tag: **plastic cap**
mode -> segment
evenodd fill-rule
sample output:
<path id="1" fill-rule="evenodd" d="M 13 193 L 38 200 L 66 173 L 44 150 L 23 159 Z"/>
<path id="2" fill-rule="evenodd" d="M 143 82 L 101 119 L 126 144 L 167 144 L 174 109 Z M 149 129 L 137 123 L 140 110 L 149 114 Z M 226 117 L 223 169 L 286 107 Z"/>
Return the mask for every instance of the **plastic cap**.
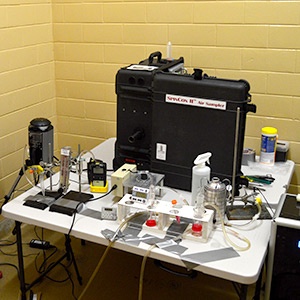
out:
<path id="1" fill-rule="evenodd" d="M 202 230 L 202 225 L 198 223 L 194 223 L 192 226 L 192 231 L 195 232 L 201 232 Z"/>
<path id="2" fill-rule="evenodd" d="M 262 205 L 262 200 L 260 196 L 256 196 L 255 200 L 258 205 Z"/>
<path id="3" fill-rule="evenodd" d="M 206 153 L 198 155 L 196 159 L 194 160 L 194 164 L 196 165 L 203 164 L 207 161 L 209 161 L 209 159 L 212 155 L 212 153 L 210 152 L 206 152 Z"/>
<path id="4" fill-rule="evenodd" d="M 277 129 L 273 127 L 263 127 L 262 129 L 262 133 L 265 134 L 277 134 Z"/>
<path id="5" fill-rule="evenodd" d="M 178 204 L 177 203 L 177 199 L 176 201 L 175 199 L 170 202 L 174 205 Z"/>
<path id="6" fill-rule="evenodd" d="M 152 227 L 156 226 L 156 220 L 152 219 L 148 219 L 146 222 L 146 224 L 148 227 Z"/>

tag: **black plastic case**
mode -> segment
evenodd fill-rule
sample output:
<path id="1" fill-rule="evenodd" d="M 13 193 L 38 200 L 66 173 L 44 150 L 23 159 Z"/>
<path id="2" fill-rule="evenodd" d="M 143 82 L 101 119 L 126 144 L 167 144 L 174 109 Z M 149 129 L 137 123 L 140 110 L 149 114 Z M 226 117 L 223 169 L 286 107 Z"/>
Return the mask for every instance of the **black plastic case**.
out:
<path id="1" fill-rule="evenodd" d="M 123 67 L 118 73 L 116 79 L 117 107 L 117 140 L 115 150 L 114 169 L 118 168 L 124 163 L 136 163 L 139 169 L 147 169 L 153 172 L 165 174 L 165 185 L 185 190 L 190 190 L 193 162 L 197 155 L 207 152 L 212 152 L 211 162 L 211 176 L 232 180 L 232 176 L 235 170 L 236 178 L 236 184 L 238 185 L 241 172 L 241 165 L 245 130 L 246 116 L 249 111 L 256 112 L 256 106 L 248 103 L 252 100 L 249 93 L 250 86 L 246 80 L 236 80 L 220 79 L 203 75 L 201 69 L 195 69 L 193 75 L 172 73 L 165 65 L 151 71 L 131 70 Z M 162 156 L 158 155 L 160 146 L 166 153 Z M 236 154 L 237 159 L 234 163 L 235 143 L 237 141 Z M 184 61 L 181 57 L 177 62 L 178 65 Z M 149 59 L 140 63 L 147 65 Z"/>
<path id="2" fill-rule="evenodd" d="M 167 185 L 179 187 L 186 190 L 190 190 L 191 178 L 191 170 L 195 158 L 200 154 L 211 151 L 212 155 L 210 160 L 211 176 L 232 180 L 234 160 L 234 151 L 235 141 L 237 141 L 236 164 L 235 173 L 238 178 L 241 174 L 241 164 L 245 131 L 246 115 L 249 110 L 255 111 L 255 106 L 249 105 L 250 97 L 249 93 L 250 87 L 246 81 L 229 80 L 205 76 L 186 75 L 168 74 L 160 72 L 154 77 L 153 86 L 153 111 L 151 155 L 151 170 L 158 173 L 163 171 L 166 176 L 165 183 Z M 156 159 L 157 143 L 166 145 L 167 151 L 167 161 Z M 238 138 L 235 139 L 236 124 L 238 115 Z"/>

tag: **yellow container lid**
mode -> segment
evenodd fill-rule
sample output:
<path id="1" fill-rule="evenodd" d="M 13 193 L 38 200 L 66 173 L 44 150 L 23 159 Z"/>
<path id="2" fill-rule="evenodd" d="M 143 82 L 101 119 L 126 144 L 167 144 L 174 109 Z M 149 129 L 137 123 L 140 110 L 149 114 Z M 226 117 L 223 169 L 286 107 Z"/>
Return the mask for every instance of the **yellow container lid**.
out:
<path id="1" fill-rule="evenodd" d="M 277 134 L 277 129 L 273 127 L 263 127 L 262 129 L 262 133 L 265 134 Z"/>

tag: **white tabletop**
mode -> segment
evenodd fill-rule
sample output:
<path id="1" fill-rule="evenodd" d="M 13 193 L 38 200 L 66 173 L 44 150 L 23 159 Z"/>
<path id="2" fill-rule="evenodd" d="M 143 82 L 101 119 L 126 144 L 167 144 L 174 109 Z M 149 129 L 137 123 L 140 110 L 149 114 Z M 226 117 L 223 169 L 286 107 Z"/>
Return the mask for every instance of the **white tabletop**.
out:
<path id="1" fill-rule="evenodd" d="M 242 166 L 241 169 L 244 175 L 264 175 L 271 174 L 275 181 L 269 185 L 263 185 L 261 188 L 263 194 L 269 203 L 271 207 L 276 208 L 279 202 L 280 198 L 282 194 L 287 192 L 287 189 L 291 180 L 294 170 L 295 162 L 288 160 L 285 162 L 277 162 L 272 166 L 266 165 L 260 163 L 257 156 L 256 162 L 249 162 L 249 166 Z M 264 203 L 266 199 L 262 199 Z"/>
<path id="2" fill-rule="evenodd" d="M 267 252 L 268 243 L 271 225 L 271 220 L 256 220 L 251 225 L 237 228 L 235 230 L 250 240 L 251 246 L 249 250 L 236 252 L 237 256 L 230 258 L 213 260 L 209 259 L 197 265 L 194 269 L 210 275 L 245 284 L 252 284 L 257 280 Z M 35 225 L 66 234 L 69 230 L 72 223 L 73 217 L 55 212 L 49 212 L 49 208 L 42 210 L 29 207 L 23 205 L 25 198 L 29 195 L 35 195 L 40 191 L 36 186 L 11 201 L 3 207 L 3 216 L 18 221 L 29 224 Z M 78 238 L 101 244 L 107 245 L 108 241 L 101 233 L 102 230 L 109 229 L 114 231 L 118 228 L 119 224 L 115 221 L 100 220 L 82 215 L 77 213 L 71 235 Z M 197 253 L 203 253 L 211 251 L 219 250 L 221 254 L 230 247 L 225 239 L 220 226 L 217 226 L 211 235 L 208 242 L 204 243 L 183 239 L 180 245 L 187 247 L 184 256 Z M 92 150 L 96 158 L 106 161 L 110 170 L 111 167 L 111 159 L 114 155 L 113 150 L 115 139 L 110 139 Z M 181 266 L 186 266 L 181 257 L 163 249 L 155 248 L 151 252 L 150 257 Z M 150 245 L 141 242 L 138 246 L 119 240 L 114 243 L 114 248 L 144 256 Z M 103 206 L 108 207 L 117 206 L 117 203 L 112 195 L 109 195 L 103 199 L 87 203 L 84 209 L 91 209 L 100 211 Z M 70 190 L 78 190 L 78 175 L 71 173 L 71 180 Z M 82 175 L 82 192 L 90 193 L 86 174 Z M 273 199 L 280 198 L 280 194 L 274 193 L 268 190 L 268 197 Z M 231 234 L 230 238 L 236 243 L 242 246 L 246 245 Z M 290 173 L 284 181 L 280 178 L 281 183 L 277 184 L 283 186 L 289 183 Z M 55 174 L 53 178 L 53 182 L 59 179 L 59 174 Z M 146 234 L 153 234 L 152 232 L 142 231 L 139 236 Z M 162 238 L 165 234 L 154 234 Z M 242 224 L 246 221 L 235 221 L 237 223 Z M 277 179 L 277 174 L 272 172 L 273 176 Z M 185 192 L 185 196 L 189 197 L 189 193 Z M 212 251 L 211 258 L 213 259 L 214 255 Z M 94 194 L 95 198 L 100 194 Z"/>

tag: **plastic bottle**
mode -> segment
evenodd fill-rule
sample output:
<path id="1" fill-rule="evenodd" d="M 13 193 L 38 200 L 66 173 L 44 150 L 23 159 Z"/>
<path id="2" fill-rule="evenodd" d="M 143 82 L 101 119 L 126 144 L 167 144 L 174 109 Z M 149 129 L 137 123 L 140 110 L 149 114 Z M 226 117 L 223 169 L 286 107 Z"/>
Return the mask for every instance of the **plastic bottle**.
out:
<path id="1" fill-rule="evenodd" d="M 274 164 L 275 160 L 275 155 L 277 139 L 277 129 L 273 127 L 264 127 L 263 129 L 262 127 L 261 140 L 261 145 L 260 162 L 265 164 L 272 165 Z"/>
<path id="2" fill-rule="evenodd" d="M 213 155 L 209 152 L 202 154 L 197 156 L 197 157 L 194 161 L 195 166 L 193 167 L 192 172 L 192 188 L 191 190 L 192 194 L 191 205 L 197 205 L 197 195 L 202 191 L 203 191 L 205 185 L 209 182 L 210 178 L 210 168 L 204 163 L 208 162 L 209 164 L 209 158 Z"/>

